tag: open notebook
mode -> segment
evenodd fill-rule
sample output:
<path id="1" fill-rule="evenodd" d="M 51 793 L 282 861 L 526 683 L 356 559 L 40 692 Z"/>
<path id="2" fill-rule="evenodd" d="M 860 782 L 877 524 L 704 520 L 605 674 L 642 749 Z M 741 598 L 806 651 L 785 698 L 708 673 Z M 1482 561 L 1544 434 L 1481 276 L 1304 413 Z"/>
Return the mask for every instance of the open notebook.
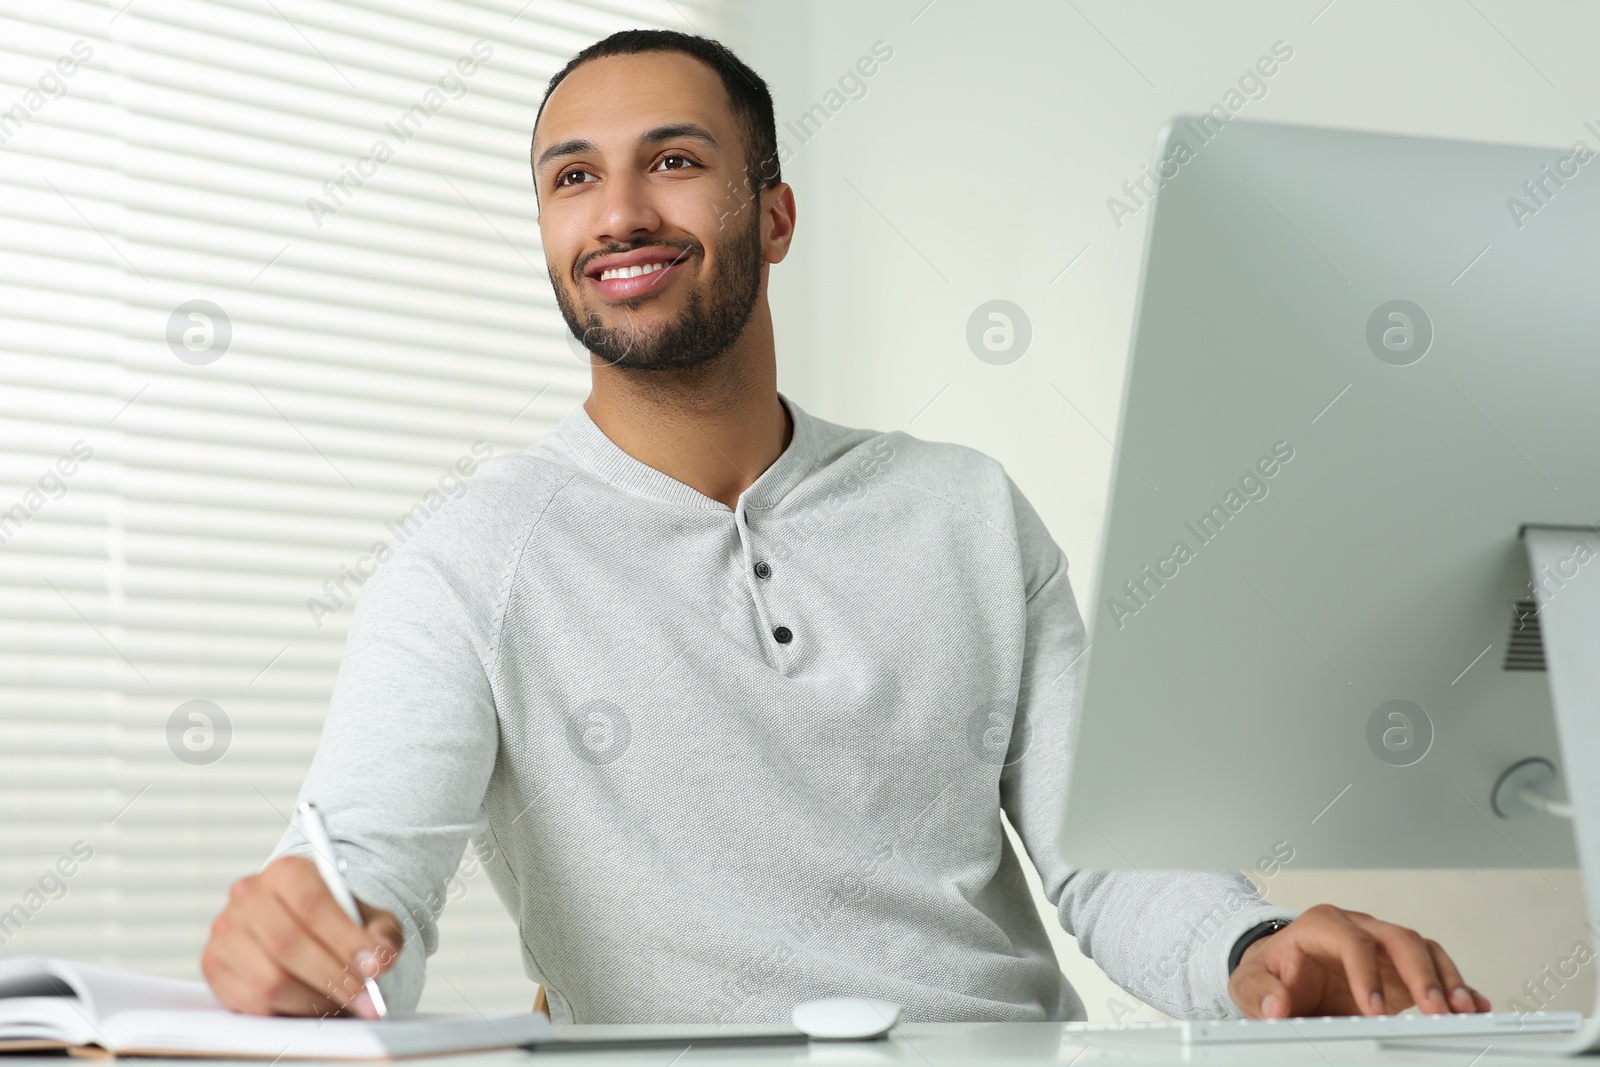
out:
<path id="1" fill-rule="evenodd" d="M 222 1008 L 203 983 L 139 975 L 92 965 L 36 956 L 0 959 L 0 1051 L 64 1048 L 86 1054 L 201 1056 L 219 1058 L 378 1060 L 539 1044 L 558 1040 L 546 1015 L 522 1012 L 457 1015 L 415 1015 L 376 1023 L 354 1018 L 287 1018 L 244 1015 Z"/>

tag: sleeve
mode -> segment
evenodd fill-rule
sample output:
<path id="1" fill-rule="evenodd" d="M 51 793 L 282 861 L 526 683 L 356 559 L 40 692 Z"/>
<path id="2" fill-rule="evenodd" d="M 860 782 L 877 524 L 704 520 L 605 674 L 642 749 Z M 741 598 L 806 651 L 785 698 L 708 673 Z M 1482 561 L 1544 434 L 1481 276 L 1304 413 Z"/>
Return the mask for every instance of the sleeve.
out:
<path id="1" fill-rule="evenodd" d="M 298 798 L 320 806 L 353 893 L 365 903 L 394 912 L 406 935 L 397 963 L 380 978 L 380 988 L 394 1011 L 414 1011 L 423 989 L 425 958 L 437 950 L 437 920 L 467 841 L 488 826 L 482 802 L 498 749 L 497 721 L 485 664 L 492 662 L 477 577 L 462 566 L 447 568 L 438 561 L 468 552 L 449 553 L 437 536 L 404 542 L 367 582 L 357 603 L 322 736 Z M 310 855 L 304 838 L 292 822 L 267 862 L 286 854 Z"/>
<path id="2" fill-rule="evenodd" d="M 1058 839 L 1081 697 L 1086 633 L 1068 578 L 1066 557 L 1019 489 L 1009 480 L 1027 594 L 1025 647 L 1016 726 L 1032 730 L 1025 751 L 1001 773 L 1001 804 L 1039 873 L 1046 898 L 1056 907 L 1061 925 L 1114 982 L 1142 1001 L 1176 1018 L 1238 1018 L 1241 1014 L 1228 993 L 1228 956 L 1238 936 L 1267 919 L 1294 917 L 1294 913 L 1264 903 L 1242 873 L 1224 871 L 1078 870 L 1059 852 Z"/>

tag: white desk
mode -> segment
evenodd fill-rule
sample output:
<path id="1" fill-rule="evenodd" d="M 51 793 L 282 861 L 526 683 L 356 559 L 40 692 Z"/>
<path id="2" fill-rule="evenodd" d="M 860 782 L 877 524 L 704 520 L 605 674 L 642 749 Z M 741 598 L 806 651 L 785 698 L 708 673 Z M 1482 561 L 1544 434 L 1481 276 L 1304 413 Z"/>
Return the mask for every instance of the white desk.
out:
<path id="1" fill-rule="evenodd" d="M 1123 1065 L 1238 1064 L 1265 1067 L 1335 1067 L 1381 1064 L 1403 1067 L 1549 1067 L 1564 1062 L 1554 1057 L 1491 1054 L 1472 1064 L 1477 1046 L 1458 1053 L 1385 1050 L 1373 1042 L 1275 1043 L 1250 1046 L 1215 1046 L 1196 1049 L 1117 1042 L 1059 1023 L 964 1023 L 956 1024 L 902 1024 L 886 1039 L 872 1042 L 675 1048 L 547 1050 L 527 1053 L 516 1050 L 401 1061 L 421 1067 L 446 1063 L 483 1067 L 692 1067 L 699 1065 L 794 1064 L 809 1067 L 951 1067 L 999 1063 L 1072 1065 L 1076 1067 L 1119 1067 Z M 58 1057 L 9 1055 L 0 1057 L 0 1067 L 65 1067 L 87 1061 Z M 196 1067 L 204 1063 L 245 1067 L 249 1061 L 146 1060 L 138 1064 Z"/>

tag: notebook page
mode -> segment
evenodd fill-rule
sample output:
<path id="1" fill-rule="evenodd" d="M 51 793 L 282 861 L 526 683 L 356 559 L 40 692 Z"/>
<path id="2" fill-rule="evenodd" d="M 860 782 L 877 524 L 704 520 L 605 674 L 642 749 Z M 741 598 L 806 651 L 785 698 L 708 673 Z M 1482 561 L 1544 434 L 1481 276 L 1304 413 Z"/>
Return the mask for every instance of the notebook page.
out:
<path id="1" fill-rule="evenodd" d="M 555 1032 L 545 1016 L 518 1011 L 468 1016 L 419 1016 L 376 1022 L 346 1017 L 302 1018 L 252 1016 L 223 1011 L 129 1011 L 107 1019 L 101 1028 L 114 1048 L 126 1054 L 136 1052 L 167 1052 L 272 1059 L 374 1059 L 513 1046 L 553 1038 Z"/>
<path id="2" fill-rule="evenodd" d="M 95 1032 L 74 998 L 59 996 L 6 996 L 0 997 L 0 1042 L 27 1040 L 55 1041 L 67 1044 L 85 1044 L 96 1041 Z"/>
<path id="3" fill-rule="evenodd" d="M 93 1022 L 132 1008 L 197 1009 L 216 1009 L 220 1006 L 203 982 L 135 974 L 90 964 L 32 955 L 0 960 L 0 999 L 15 996 L 76 995 L 84 1015 Z"/>

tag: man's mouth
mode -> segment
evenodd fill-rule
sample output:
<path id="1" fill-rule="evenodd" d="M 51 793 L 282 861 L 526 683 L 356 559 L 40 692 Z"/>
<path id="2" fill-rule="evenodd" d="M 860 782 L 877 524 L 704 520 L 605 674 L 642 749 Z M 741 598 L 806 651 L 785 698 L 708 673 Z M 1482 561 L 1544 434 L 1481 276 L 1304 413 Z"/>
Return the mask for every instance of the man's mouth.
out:
<path id="1" fill-rule="evenodd" d="M 628 267 L 613 268 L 602 271 L 598 278 L 602 281 L 623 278 L 636 277 L 662 269 L 669 265 L 665 262 L 653 262 L 645 264 Z"/>
<path id="2" fill-rule="evenodd" d="M 688 258 L 688 250 L 657 246 L 597 258 L 584 273 L 601 296 L 609 300 L 626 300 L 657 291 L 675 274 Z"/>

